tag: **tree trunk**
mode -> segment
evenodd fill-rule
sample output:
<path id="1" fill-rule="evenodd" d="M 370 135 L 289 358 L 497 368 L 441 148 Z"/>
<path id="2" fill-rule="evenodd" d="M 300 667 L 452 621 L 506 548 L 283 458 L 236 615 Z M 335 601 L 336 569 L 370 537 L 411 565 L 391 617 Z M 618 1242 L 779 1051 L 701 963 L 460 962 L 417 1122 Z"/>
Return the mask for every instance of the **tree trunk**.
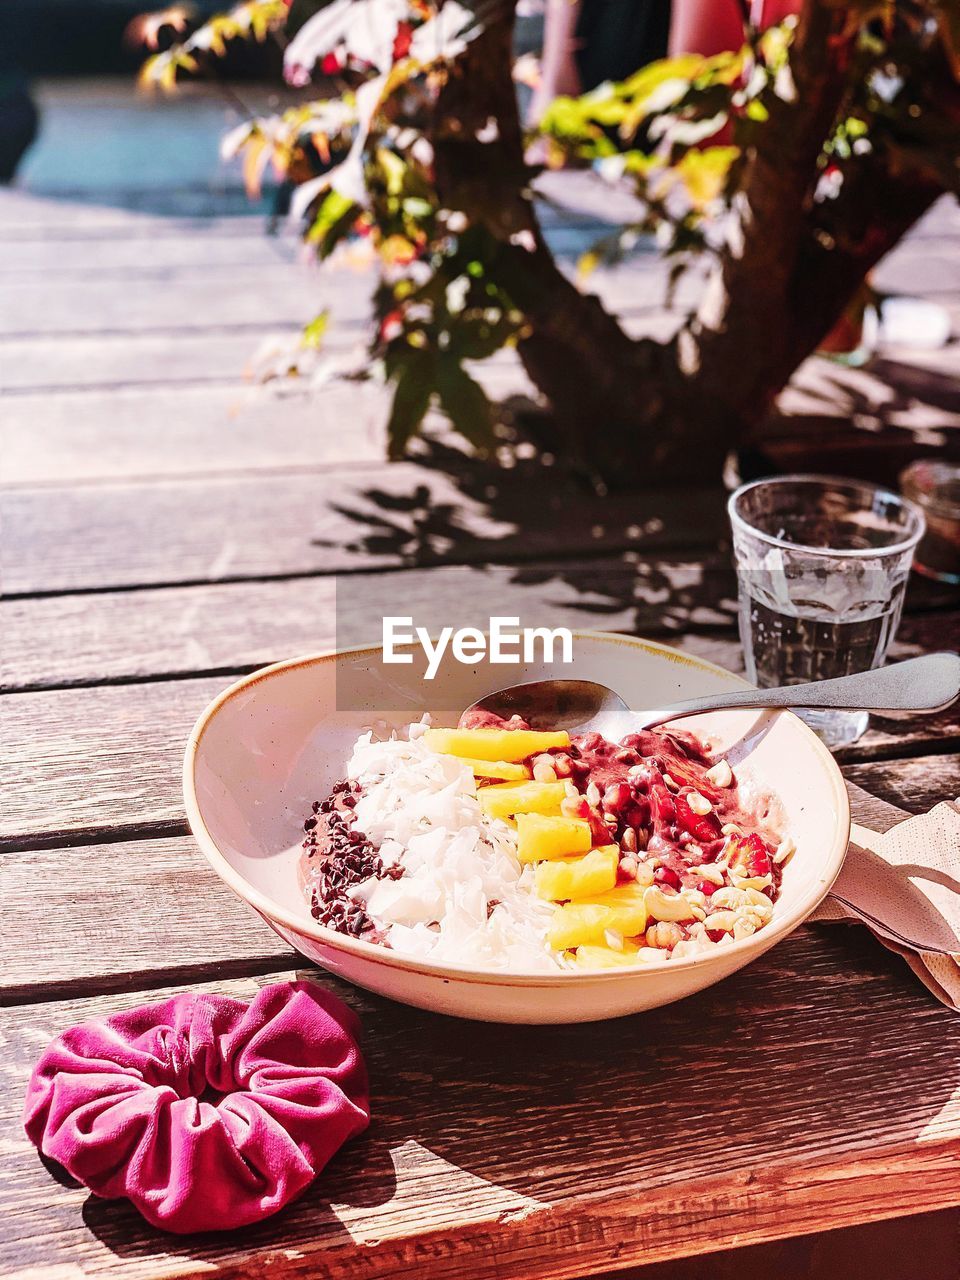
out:
<path id="1" fill-rule="evenodd" d="M 892 173 L 880 155 L 862 159 L 838 200 L 822 208 L 814 204 L 818 156 L 840 108 L 855 34 L 846 29 L 846 11 L 818 0 L 806 0 L 790 58 L 797 92 L 788 101 L 778 100 L 752 152 L 730 239 L 697 315 L 667 344 L 630 339 L 594 296 L 583 295 L 559 269 L 542 237 L 533 206 L 511 71 L 513 3 L 506 3 L 464 54 L 440 95 L 433 142 L 440 199 L 488 230 L 496 246 L 488 266 L 525 316 L 530 329 L 518 346 L 526 370 L 551 404 L 549 448 L 611 484 L 717 477 L 728 451 L 755 434 L 789 377 L 829 331 L 874 265 L 943 191 L 934 177 Z M 492 116 L 498 123 L 497 140 L 482 145 L 475 136 Z"/>

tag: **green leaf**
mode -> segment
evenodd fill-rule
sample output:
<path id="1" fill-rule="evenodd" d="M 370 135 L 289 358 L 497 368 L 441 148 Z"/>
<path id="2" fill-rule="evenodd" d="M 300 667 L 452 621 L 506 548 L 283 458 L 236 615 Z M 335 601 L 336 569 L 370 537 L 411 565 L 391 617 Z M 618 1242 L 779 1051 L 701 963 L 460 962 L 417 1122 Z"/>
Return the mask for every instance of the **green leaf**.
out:
<path id="1" fill-rule="evenodd" d="M 404 354 L 396 379 L 395 392 L 387 428 L 389 457 L 394 460 L 403 456 L 410 441 L 419 429 L 429 406 L 435 387 L 436 362 L 433 353 L 410 348 Z"/>
<path id="2" fill-rule="evenodd" d="M 463 368 L 460 364 L 448 359 L 438 363 L 436 381 L 441 404 L 456 429 L 482 453 L 489 451 L 495 444 L 492 407 L 483 389 Z"/>
<path id="3" fill-rule="evenodd" d="M 308 349 L 318 350 L 321 345 L 329 323 L 329 310 L 325 309 L 305 326 L 301 338 L 301 346 Z"/>
<path id="4" fill-rule="evenodd" d="M 349 231 L 359 210 L 357 204 L 333 189 L 326 193 L 318 208 L 315 219 L 307 234 L 308 242 L 317 244 L 322 258 L 329 256 L 335 246 Z"/>

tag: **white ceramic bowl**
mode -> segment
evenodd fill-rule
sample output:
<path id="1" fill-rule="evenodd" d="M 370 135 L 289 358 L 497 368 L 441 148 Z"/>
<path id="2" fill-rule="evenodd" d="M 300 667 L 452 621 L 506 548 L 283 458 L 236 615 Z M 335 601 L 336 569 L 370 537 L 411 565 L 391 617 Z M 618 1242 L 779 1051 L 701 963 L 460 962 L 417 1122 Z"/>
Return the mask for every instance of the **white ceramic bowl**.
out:
<path id="1" fill-rule="evenodd" d="M 741 782 L 776 793 L 798 850 L 788 865 L 772 922 L 753 936 L 690 958 L 651 966 L 591 973 L 505 974 L 400 957 L 388 949 L 341 935 L 313 922 L 299 888 L 297 870 L 304 816 L 341 775 L 356 736 L 377 722 L 400 728 L 430 710 L 439 723 L 454 723 L 458 712 L 484 693 L 511 683 L 561 675 L 604 681 L 638 709 L 743 685 L 743 680 L 714 665 L 658 644 L 604 633 L 576 632 L 572 666 L 460 664 L 446 660 L 431 685 L 422 681 L 422 665 L 383 667 L 378 648 L 355 649 L 298 659 L 268 667 L 237 682 L 211 704 L 196 723 L 185 753 L 184 787 L 187 814 L 198 843 L 217 873 L 289 943 L 326 969 L 365 988 L 417 1007 L 487 1021 L 541 1023 L 592 1021 L 656 1007 L 698 991 L 743 967 L 797 927 L 824 898 L 840 869 L 849 837 L 849 805 L 841 775 L 829 752 L 799 719 L 786 712 L 731 711 L 698 716 L 683 723 L 727 752 Z"/>

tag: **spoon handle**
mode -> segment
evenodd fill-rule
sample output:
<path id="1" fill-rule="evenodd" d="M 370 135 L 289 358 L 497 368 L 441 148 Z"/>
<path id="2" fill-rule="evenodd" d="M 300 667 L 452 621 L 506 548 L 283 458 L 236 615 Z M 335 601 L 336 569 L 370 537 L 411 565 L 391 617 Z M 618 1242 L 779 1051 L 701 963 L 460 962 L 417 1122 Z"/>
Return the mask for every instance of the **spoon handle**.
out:
<path id="1" fill-rule="evenodd" d="M 875 670 L 826 680 L 769 689 L 749 690 L 718 694 L 659 708 L 654 712 L 638 714 L 648 727 L 679 717 L 716 709 L 786 707 L 879 711 L 937 711 L 951 704 L 960 694 L 960 656 L 950 652 L 941 652 L 911 659 Z"/>

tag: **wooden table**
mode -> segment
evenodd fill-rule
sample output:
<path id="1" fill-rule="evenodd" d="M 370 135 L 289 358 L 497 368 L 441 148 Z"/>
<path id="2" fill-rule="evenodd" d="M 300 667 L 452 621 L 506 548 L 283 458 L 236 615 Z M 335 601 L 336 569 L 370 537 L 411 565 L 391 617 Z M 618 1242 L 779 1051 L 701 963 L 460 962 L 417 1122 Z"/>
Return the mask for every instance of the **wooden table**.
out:
<path id="1" fill-rule="evenodd" d="M 44 1165 L 22 1135 L 19 1117 L 26 1076 L 48 1038 L 72 1022 L 191 988 L 246 994 L 297 970 L 298 958 L 224 888 L 197 852 L 184 824 L 179 782 L 182 743 L 197 713 L 230 678 L 269 660 L 334 644 L 334 586 L 362 573 L 374 595 L 399 587 L 408 601 L 467 598 L 664 638 L 731 666 L 739 664 L 721 494 L 646 494 L 600 498 L 522 456 L 505 472 L 476 466 L 438 429 L 415 463 L 382 463 L 382 393 L 350 384 L 281 399 L 237 381 L 245 359 L 267 331 L 294 327 L 324 295 L 337 297 L 334 351 L 361 339 L 365 280 L 318 281 L 248 219 L 169 217 L 2 194 L 0 235 L 10 249 L 0 268 L 4 566 L 2 735 L 6 798 L 0 818 L 3 923 L 0 1274 L 19 1277 L 253 1275 L 557 1280 L 960 1205 L 960 1024 L 860 928 L 805 927 L 744 972 L 680 1005 L 590 1029 L 473 1026 L 395 1006 L 310 971 L 361 1012 L 376 1118 L 291 1209 L 256 1229 L 182 1240 L 151 1231 L 127 1204 L 100 1202 Z M 876 724 L 843 758 L 858 820 L 883 828 L 960 790 L 960 710 L 929 720 Z M 901 655 L 957 642 L 960 600 L 919 583 L 896 647 Z M 647 261 L 598 281 L 646 327 L 664 330 L 676 320 L 636 298 L 652 266 Z M 835 410 L 856 378 L 811 365 L 793 396 L 830 380 Z M 518 387 L 517 368 L 504 358 L 486 373 L 495 391 Z M 959 221 L 949 209 L 928 235 L 955 244 Z M 945 379 L 956 352 L 940 354 Z"/>

